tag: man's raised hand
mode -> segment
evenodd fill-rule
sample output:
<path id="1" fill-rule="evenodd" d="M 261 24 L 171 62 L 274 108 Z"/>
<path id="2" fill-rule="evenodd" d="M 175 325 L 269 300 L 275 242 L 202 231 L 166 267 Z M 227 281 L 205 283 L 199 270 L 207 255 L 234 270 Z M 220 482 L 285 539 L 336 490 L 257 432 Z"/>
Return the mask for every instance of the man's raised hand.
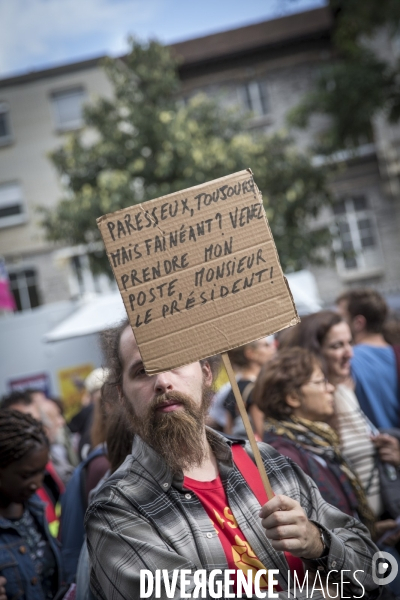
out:
<path id="1" fill-rule="evenodd" d="M 287 551 L 295 556 L 307 559 L 319 558 L 322 554 L 324 549 L 324 545 L 321 538 L 321 533 L 319 529 L 316 525 L 309 521 L 305 512 L 298 502 L 284 495 L 276 495 L 261 508 L 259 515 L 262 520 L 262 525 L 265 529 L 266 535 L 271 542 L 272 547 L 278 551 Z"/>

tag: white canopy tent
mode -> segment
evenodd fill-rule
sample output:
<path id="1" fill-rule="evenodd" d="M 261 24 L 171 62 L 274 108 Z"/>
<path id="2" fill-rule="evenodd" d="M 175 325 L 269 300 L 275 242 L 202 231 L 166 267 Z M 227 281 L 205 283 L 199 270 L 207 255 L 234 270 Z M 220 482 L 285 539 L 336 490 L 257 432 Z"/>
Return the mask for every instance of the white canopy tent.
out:
<path id="1" fill-rule="evenodd" d="M 87 295 L 81 302 L 76 311 L 47 333 L 44 337 L 45 342 L 56 342 L 100 332 L 111 328 L 116 325 L 127 316 L 119 291 L 101 295 Z M 311 272 L 305 270 L 287 275 L 287 277 L 297 310 L 300 316 L 321 310 L 322 304 L 315 279 Z"/>
<path id="2" fill-rule="evenodd" d="M 100 332 L 115 326 L 123 319 L 127 316 L 120 293 L 117 292 L 99 295 L 95 294 L 91 294 L 84 297 L 80 303 L 76 311 L 47 333 L 44 337 L 45 342 L 54 342 L 87 335 Z"/>
<path id="3" fill-rule="evenodd" d="M 320 297 L 315 277 L 309 270 L 303 270 L 286 275 L 297 310 L 300 316 L 316 312 L 322 309 L 322 301 Z"/>

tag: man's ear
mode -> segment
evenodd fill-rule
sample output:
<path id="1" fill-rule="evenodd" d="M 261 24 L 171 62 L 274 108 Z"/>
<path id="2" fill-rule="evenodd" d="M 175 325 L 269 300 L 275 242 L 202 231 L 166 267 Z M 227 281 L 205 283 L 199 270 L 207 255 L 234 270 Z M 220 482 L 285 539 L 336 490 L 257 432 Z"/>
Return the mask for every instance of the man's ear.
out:
<path id="1" fill-rule="evenodd" d="M 201 363 L 200 362 L 203 373 L 203 378 L 204 384 L 208 387 L 212 386 L 213 380 L 213 376 L 212 371 L 210 365 L 207 361 L 203 361 L 205 362 Z"/>
<path id="2" fill-rule="evenodd" d="M 366 329 L 366 325 L 367 325 L 365 317 L 362 315 L 356 315 L 352 320 L 352 329 L 355 333 L 359 333 L 365 331 Z"/>
<path id="3" fill-rule="evenodd" d="M 289 407 L 294 408 L 298 408 L 302 405 L 301 404 L 299 397 L 295 394 L 291 393 L 287 395 L 286 394 L 285 401 L 286 403 Z"/>

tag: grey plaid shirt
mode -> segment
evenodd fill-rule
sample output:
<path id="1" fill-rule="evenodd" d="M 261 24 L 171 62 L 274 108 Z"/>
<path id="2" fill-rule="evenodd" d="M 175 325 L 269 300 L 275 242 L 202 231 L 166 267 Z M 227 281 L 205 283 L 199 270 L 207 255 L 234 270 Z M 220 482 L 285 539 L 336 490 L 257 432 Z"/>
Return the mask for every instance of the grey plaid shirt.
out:
<path id="1" fill-rule="evenodd" d="M 183 487 L 183 476 L 173 477 L 160 456 L 135 435 L 132 451 L 123 464 L 102 486 L 88 509 L 85 522 L 91 565 L 91 587 L 98 598 L 110 600 L 140 599 L 140 570 L 167 569 L 171 580 L 173 570 L 187 569 L 193 572 L 198 569 L 228 569 L 226 556 L 213 525 L 196 495 Z M 305 569 L 319 570 L 322 575 L 331 570 L 338 570 L 336 581 L 340 582 L 340 570 L 348 570 L 344 579 L 351 582 L 345 588 L 344 596 L 362 596 L 362 591 L 357 580 L 365 587 L 365 598 L 376 598 L 380 593 L 371 576 L 372 555 L 377 551 L 365 527 L 357 520 L 344 514 L 323 500 L 314 482 L 295 464 L 278 453 L 269 445 L 261 443 L 259 447 L 274 493 L 288 496 L 298 501 L 310 519 L 329 531 L 331 542 L 328 556 L 320 559 L 304 561 Z M 288 590 L 288 567 L 283 554 L 274 550 L 266 536 L 258 516 L 260 505 L 232 460 L 231 442 L 209 429 L 207 434 L 218 462 L 220 476 L 226 492 L 230 508 L 240 528 L 251 547 L 266 569 L 278 569 L 280 574 L 277 578 L 282 589 Z M 293 597 L 286 591 L 279 594 L 283 598 Z M 325 597 L 315 591 L 313 599 Z M 245 448 L 251 456 L 250 444 L 246 443 Z M 167 598 L 162 584 L 162 599 Z M 174 598 L 181 597 L 178 589 Z M 298 598 L 307 597 L 297 593 Z"/>

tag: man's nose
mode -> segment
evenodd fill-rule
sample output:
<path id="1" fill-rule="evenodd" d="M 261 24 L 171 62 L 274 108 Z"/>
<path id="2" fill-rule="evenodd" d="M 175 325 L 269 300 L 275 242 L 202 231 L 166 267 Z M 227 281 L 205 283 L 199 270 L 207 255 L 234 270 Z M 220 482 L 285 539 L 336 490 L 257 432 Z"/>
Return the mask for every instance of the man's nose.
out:
<path id="1" fill-rule="evenodd" d="M 158 393 L 165 393 L 169 391 L 173 390 L 173 386 L 170 372 L 164 372 L 166 373 L 161 373 L 156 375 L 155 384 L 155 391 Z"/>

